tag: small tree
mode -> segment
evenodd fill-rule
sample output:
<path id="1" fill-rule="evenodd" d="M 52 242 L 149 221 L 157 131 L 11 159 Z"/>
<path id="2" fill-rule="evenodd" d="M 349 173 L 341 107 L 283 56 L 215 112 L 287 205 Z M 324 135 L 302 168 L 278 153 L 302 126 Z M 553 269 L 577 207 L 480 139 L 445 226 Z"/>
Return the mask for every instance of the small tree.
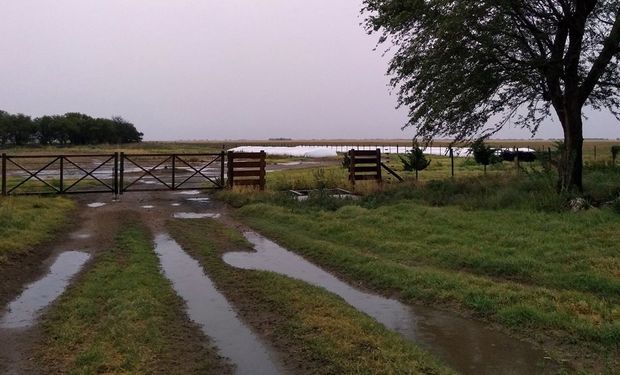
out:
<path id="1" fill-rule="evenodd" d="M 491 148 L 491 147 L 484 143 L 484 139 L 480 138 L 471 145 L 471 149 L 476 163 L 480 164 L 484 166 L 484 174 L 486 175 L 488 165 L 497 163 L 502 160 L 495 154 L 495 149 Z"/>
<path id="2" fill-rule="evenodd" d="M 611 151 L 612 155 L 613 165 L 615 165 L 617 156 L 620 152 L 620 145 L 615 145 L 611 147 Z"/>
<path id="3" fill-rule="evenodd" d="M 430 165 L 431 161 L 427 159 L 422 150 L 417 143 L 414 139 L 411 151 L 406 151 L 405 156 L 399 156 L 403 164 L 404 171 L 415 171 L 416 179 L 418 181 L 418 175 L 419 171 L 426 169 Z"/>

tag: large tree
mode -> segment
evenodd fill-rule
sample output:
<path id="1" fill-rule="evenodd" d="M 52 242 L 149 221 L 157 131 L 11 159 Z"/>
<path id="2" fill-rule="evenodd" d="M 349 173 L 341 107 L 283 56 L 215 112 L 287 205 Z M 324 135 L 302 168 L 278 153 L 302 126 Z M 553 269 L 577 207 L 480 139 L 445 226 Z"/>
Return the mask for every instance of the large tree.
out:
<path id="1" fill-rule="evenodd" d="M 430 139 L 439 135 L 461 140 L 492 134 L 509 123 L 528 128 L 534 133 L 553 109 L 564 131 L 564 146 L 559 168 L 559 188 L 564 191 L 582 190 L 583 108 L 607 109 L 620 119 L 620 0 L 364 0 L 367 31 L 381 33 L 380 42 L 390 41 L 394 48 L 388 71 L 399 94 L 399 104 L 409 108 L 409 121 L 405 126 L 415 126 L 419 136 Z"/>

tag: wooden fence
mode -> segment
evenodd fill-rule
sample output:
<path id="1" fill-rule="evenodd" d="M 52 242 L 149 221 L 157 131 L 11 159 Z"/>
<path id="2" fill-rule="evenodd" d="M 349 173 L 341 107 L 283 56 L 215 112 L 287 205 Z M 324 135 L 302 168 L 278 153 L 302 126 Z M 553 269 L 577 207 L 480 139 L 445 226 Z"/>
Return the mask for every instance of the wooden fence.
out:
<path id="1" fill-rule="evenodd" d="M 257 153 L 241 152 L 228 151 L 228 185 L 231 189 L 235 186 L 257 186 L 263 191 L 265 187 L 266 163 L 266 153 L 263 151 Z"/>

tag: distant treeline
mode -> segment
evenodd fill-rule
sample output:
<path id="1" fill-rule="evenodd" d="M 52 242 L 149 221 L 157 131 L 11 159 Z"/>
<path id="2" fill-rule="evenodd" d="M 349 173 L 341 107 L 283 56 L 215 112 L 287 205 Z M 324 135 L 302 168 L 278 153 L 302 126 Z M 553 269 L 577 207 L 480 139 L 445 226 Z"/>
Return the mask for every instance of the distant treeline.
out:
<path id="1" fill-rule="evenodd" d="M 10 114 L 0 109 L 0 145 L 27 145 L 31 144 L 48 145 L 56 144 L 61 145 L 90 145 L 108 143 L 112 144 L 119 143 L 136 143 L 142 141 L 143 133 L 137 131 L 134 125 L 119 117 L 114 117 L 110 119 L 98 118 L 93 118 L 87 115 L 79 113 L 68 113 L 61 115 L 45 116 L 33 119 L 29 116 L 22 114 Z"/>

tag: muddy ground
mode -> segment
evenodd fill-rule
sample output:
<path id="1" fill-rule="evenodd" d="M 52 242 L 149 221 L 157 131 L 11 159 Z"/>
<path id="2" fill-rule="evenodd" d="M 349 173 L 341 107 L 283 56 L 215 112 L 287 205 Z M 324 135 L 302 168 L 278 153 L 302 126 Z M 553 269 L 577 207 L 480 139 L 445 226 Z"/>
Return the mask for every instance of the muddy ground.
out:
<path id="1" fill-rule="evenodd" d="M 3 307 L 20 295 L 25 287 L 46 275 L 51 265 L 62 252 L 74 250 L 90 254 L 90 260 L 79 274 L 75 278 L 86 272 L 96 259 L 98 253 L 110 248 L 113 244 L 115 236 L 124 217 L 134 216 L 148 226 L 153 234 L 163 231 L 163 226 L 166 219 L 171 218 L 174 212 L 184 211 L 195 212 L 204 212 L 206 205 L 204 201 L 192 201 L 188 200 L 204 195 L 189 195 L 172 192 L 137 192 L 122 195 L 117 201 L 112 194 L 91 194 L 74 196 L 78 206 L 68 221 L 53 240 L 41 244 L 24 255 L 12 258 L 2 270 L 2 283 L 0 283 L 0 303 Z M 8 330 L 0 328 L 0 374 L 35 374 L 43 372 L 34 361 L 34 350 L 41 341 L 42 333 L 39 325 L 35 323 L 33 327 Z M 95 208 L 87 206 L 97 202 L 106 204 Z M 197 328 L 184 316 L 188 326 Z M 182 341 L 192 337 L 180 337 Z"/>
<path id="2" fill-rule="evenodd" d="M 248 229 L 231 218 L 224 204 L 212 201 L 204 194 L 195 194 L 185 191 L 167 192 L 138 192 L 126 193 L 116 200 L 112 194 L 98 194 L 75 196 L 78 208 L 68 224 L 53 242 L 42 244 L 31 252 L 30 256 L 12 260 L 3 272 L 3 282 L 0 288 L 0 301 L 3 306 L 20 294 L 24 286 L 43 276 L 56 257 L 62 252 L 70 250 L 77 250 L 91 254 L 91 260 L 81 273 L 87 272 L 89 265 L 94 263 L 99 252 L 111 247 L 116 233 L 123 217 L 131 216 L 143 222 L 150 230 L 153 236 L 166 232 L 166 220 L 172 218 L 175 213 L 182 212 L 207 213 L 220 214 L 220 219 L 227 225 L 235 228 L 242 232 Z M 54 370 L 38 368 L 34 356 L 37 346 L 41 343 L 42 333 L 39 326 L 35 325 L 16 334 L 7 334 L 0 329 L 0 372 L 12 374 L 30 374 L 54 372 Z M 260 315 L 253 311 L 250 301 L 241 298 L 233 292 L 227 291 L 226 295 L 248 326 L 257 328 L 255 333 L 265 342 L 272 342 L 276 349 L 278 360 L 282 365 L 283 372 L 298 373 L 312 372 L 312 365 L 301 363 L 292 356 L 283 354 L 293 347 L 273 339 L 271 323 L 274 317 Z M 194 336 L 179 337 L 179 348 L 184 348 L 184 340 L 197 340 Z M 184 313 L 183 318 L 189 330 L 197 328 Z M 106 204 L 95 208 L 88 205 L 98 202 Z M 169 366 L 182 366 L 182 361 L 177 361 Z M 180 352 L 179 359 L 184 355 Z"/>

